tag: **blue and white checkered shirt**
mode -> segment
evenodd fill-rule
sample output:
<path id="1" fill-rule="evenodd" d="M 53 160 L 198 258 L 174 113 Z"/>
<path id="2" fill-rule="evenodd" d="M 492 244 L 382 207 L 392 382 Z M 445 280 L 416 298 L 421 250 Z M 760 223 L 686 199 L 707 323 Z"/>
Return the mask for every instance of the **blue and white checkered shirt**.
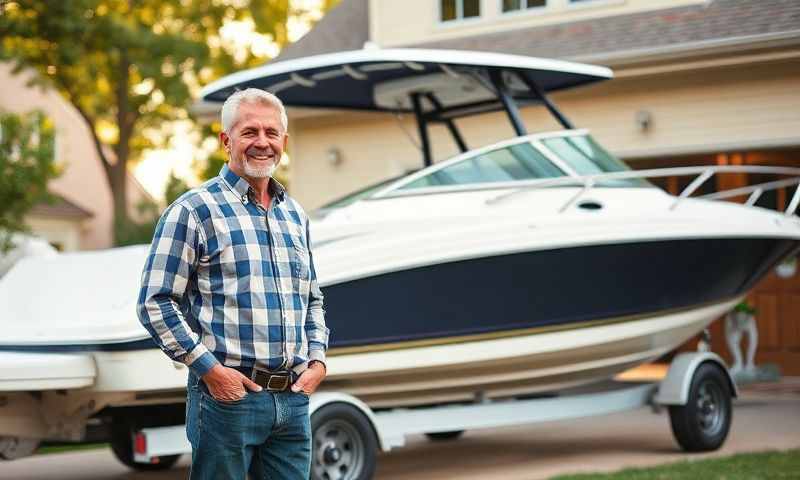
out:
<path id="1" fill-rule="evenodd" d="M 249 184 L 224 165 L 218 176 L 181 196 L 163 214 L 157 226 L 149 255 L 144 268 L 138 306 L 139 319 L 163 351 L 172 359 L 186 364 L 197 376 L 202 376 L 216 364 L 274 370 L 301 368 L 309 360 L 325 361 L 329 332 L 325 324 L 322 293 L 318 285 L 310 249 L 308 218 L 297 202 L 291 199 L 279 183 L 271 178 L 269 185 L 272 200 L 267 210 L 255 201 Z"/>

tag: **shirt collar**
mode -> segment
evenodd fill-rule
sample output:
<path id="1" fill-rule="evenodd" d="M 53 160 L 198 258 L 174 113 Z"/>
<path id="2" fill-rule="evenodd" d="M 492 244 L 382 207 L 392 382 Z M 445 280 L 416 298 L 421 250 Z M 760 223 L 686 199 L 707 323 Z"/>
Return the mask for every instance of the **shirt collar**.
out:
<path id="1" fill-rule="evenodd" d="M 251 196 L 253 191 L 248 182 L 230 169 L 226 162 L 220 170 L 219 175 L 223 180 L 231 189 L 235 193 L 239 196 L 244 204 L 251 200 Z M 268 186 L 270 197 L 276 202 L 282 202 L 285 198 L 286 189 L 281 183 L 271 177 Z"/>

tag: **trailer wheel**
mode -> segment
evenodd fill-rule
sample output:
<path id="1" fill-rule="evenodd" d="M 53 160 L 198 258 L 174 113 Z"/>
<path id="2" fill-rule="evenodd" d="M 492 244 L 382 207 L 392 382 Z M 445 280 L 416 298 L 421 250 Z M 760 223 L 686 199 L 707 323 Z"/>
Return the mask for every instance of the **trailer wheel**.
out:
<path id="1" fill-rule="evenodd" d="M 157 471 L 170 469 L 179 459 L 181 455 L 171 455 L 158 457 L 158 463 L 143 463 L 135 462 L 133 458 L 133 436 L 135 432 L 134 425 L 127 421 L 117 418 L 112 422 L 111 437 L 111 449 L 117 459 L 126 466 L 135 470 L 142 471 Z"/>
<path id="2" fill-rule="evenodd" d="M 444 441 L 457 439 L 463 435 L 464 430 L 454 430 L 456 431 L 433 432 L 425 433 L 426 437 L 433 441 Z"/>
<path id="3" fill-rule="evenodd" d="M 372 479 L 376 465 L 376 456 L 378 445 L 376 435 L 370 422 L 361 412 L 354 407 L 343 403 L 332 403 L 321 408 L 311 416 L 312 438 L 312 455 L 311 476 L 312 480 L 367 480 Z"/>
<path id="4" fill-rule="evenodd" d="M 671 425 L 674 437 L 683 449 L 690 452 L 712 451 L 718 449 L 724 442 L 728 434 L 732 420 L 732 413 L 731 390 L 726 376 L 719 366 L 711 363 L 704 363 L 698 367 L 693 376 L 686 405 L 674 406 L 669 407 Z"/>
<path id="5" fill-rule="evenodd" d="M 40 439 L 31 439 L 16 437 L 0 436 L 0 460 L 14 460 L 32 455 L 36 450 L 40 443 Z"/>

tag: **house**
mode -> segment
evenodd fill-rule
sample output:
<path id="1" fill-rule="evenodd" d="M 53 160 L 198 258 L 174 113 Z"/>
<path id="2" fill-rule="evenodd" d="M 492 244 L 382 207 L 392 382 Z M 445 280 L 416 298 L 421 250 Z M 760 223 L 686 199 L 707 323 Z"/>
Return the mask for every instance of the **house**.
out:
<path id="1" fill-rule="evenodd" d="M 0 63 L 0 109 L 6 112 L 25 113 L 39 109 L 52 120 L 55 126 L 56 142 L 55 160 L 62 168 L 62 174 L 48 184 L 48 189 L 56 199 L 52 203 L 36 205 L 29 213 L 25 221 L 31 228 L 34 235 L 42 237 L 59 250 L 66 251 L 107 248 L 113 246 L 113 211 L 111 191 L 90 134 L 89 127 L 74 108 L 55 91 L 27 86 L 28 72 L 12 73 L 13 65 Z M 128 181 L 129 204 L 133 213 L 138 202 L 151 198 L 133 176 L 129 174 Z"/>
<path id="2" fill-rule="evenodd" d="M 410 47 L 489 51 L 586 62 L 613 67 L 616 79 L 593 86 L 556 93 L 551 97 L 578 127 L 588 128 L 596 139 L 634 168 L 698 165 L 800 165 L 800 2 L 789 0 L 405 0 L 344 0 L 301 39 L 286 48 L 273 63 L 318 54 L 372 47 Z M 416 127 L 413 118 L 380 114 L 293 109 L 290 113 L 291 192 L 311 209 L 351 191 L 422 166 L 421 154 L 415 145 Z M 756 303 L 760 333 L 758 362 L 777 362 L 786 373 L 800 375 L 800 273 L 784 279 L 772 274 L 756 288 L 751 299 Z M 472 147 L 489 144 L 513 135 L 501 112 L 458 120 L 458 126 Z M 560 128 L 542 108 L 522 108 L 523 119 L 530 133 Z M 434 161 L 457 153 L 446 129 L 431 129 Z M 772 179 L 765 175 L 749 178 L 745 175 L 718 177 L 704 185 L 705 191 Z M 785 208 L 795 189 L 787 187 L 761 196 L 758 205 Z M 668 177 L 659 182 L 668 192 L 679 193 L 692 177 Z M 712 328 L 714 350 L 726 352 L 720 321 Z"/>

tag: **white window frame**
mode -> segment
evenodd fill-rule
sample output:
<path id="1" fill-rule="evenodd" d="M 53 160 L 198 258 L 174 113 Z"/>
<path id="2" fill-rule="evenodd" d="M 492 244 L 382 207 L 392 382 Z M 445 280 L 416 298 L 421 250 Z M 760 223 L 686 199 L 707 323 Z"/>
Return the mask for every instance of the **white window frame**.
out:
<path id="1" fill-rule="evenodd" d="M 565 5 L 567 9 L 572 9 L 591 8 L 601 6 L 622 4 L 626 3 L 626 0 L 588 0 L 578 1 L 568 0 L 564 0 L 566 5 Z"/>
<path id="2" fill-rule="evenodd" d="M 456 18 L 449 20 L 443 20 L 443 0 L 439 0 L 437 3 L 437 15 L 438 23 L 444 25 L 450 25 L 465 22 L 473 22 L 480 19 L 483 15 L 482 8 L 482 1 L 478 0 L 479 11 L 477 16 L 464 18 L 463 14 L 464 6 L 463 4 L 465 0 L 455 0 L 456 4 Z"/>
<path id="3" fill-rule="evenodd" d="M 527 13 L 540 12 L 545 11 L 553 7 L 552 0 L 546 0 L 544 5 L 535 7 L 528 8 L 527 4 L 529 0 L 520 0 L 522 6 L 518 9 L 514 10 L 503 11 L 503 0 L 498 0 L 498 12 L 502 15 L 518 15 Z"/>

